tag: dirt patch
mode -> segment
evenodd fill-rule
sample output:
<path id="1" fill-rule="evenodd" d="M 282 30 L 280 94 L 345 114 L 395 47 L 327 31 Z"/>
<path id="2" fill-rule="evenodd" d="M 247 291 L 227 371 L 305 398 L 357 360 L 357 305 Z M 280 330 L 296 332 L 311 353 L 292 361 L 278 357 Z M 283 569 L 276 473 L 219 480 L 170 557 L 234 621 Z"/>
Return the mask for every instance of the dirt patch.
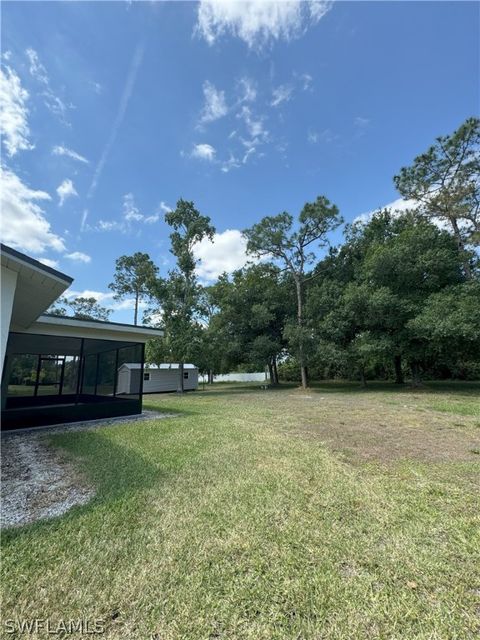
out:
<path id="1" fill-rule="evenodd" d="M 297 395 L 298 403 L 290 396 L 289 406 L 283 406 L 284 415 L 295 413 L 299 404 L 298 412 L 302 417 L 301 422 L 295 420 L 290 428 L 285 429 L 290 433 L 300 437 L 320 439 L 331 450 L 339 454 L 349 463 L 379 462 L 384 463 L 410 459 L 425 462 L 438 462 L 479 461 L 480 435 L 472 418 L 428 410 L 420 406 L 406 404 L 394 406 L 369 399 L 358 397 L 344 401 L 338 397 L 314 397 L 307 403 Z"/>
<path id="2" fill-rule="evenodd" d="M 44 438 L 31 432 L 2 438 L 1 497 L 2 504 L 1 515 L 1 527 L 20 526 L 44 519 L 61 515 L 74 506 L 84 504 L 93 497 L 94 491 L 79 474 L 61 452 L 48 446 Z"/>

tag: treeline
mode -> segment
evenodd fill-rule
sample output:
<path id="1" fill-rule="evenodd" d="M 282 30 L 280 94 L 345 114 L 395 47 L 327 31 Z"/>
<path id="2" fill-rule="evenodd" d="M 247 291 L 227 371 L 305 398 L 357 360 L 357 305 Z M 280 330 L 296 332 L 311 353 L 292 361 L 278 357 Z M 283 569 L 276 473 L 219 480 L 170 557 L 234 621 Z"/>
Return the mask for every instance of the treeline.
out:
<path id="1" fill-rule="evenodd" d="M 344 227 L 344 244 L 331 247 L 332 233 L 344 224 L 337 207 L 323 195 L 305 205 L 296 219 L 286 212 L 265 218 L 244 232 L 252 264 L 230 275 L 224 274 L 213 286 L 200 286 L 195 272 L 194 244 L 215 233 L 209 217 L 201 215 L 190 201 L 179 200 L 176 210 L 165 216 L 171 228 L 171 250 L 177 265 L 163 278 L 147 254 L 119 257 L 111 287 L 117 297 L 135 296 L 135 322 L 141 299 L 150 301 L 145 320 L 165 327 L 165 338 L 148 344 L 147 359 L 154 363 L 168 361 L 195 362 L 203 372 L 222 373 L 237 369 L 250 370 L 268 367 L 273 385 L 281 378 L 297 380 L 307 387 L 309 378 L 342 378 L 366 381 L 374 378 L 391 379 L 402 384 L 407 376 L 417 385 L 424 376 L 435 378 L 480 378 L 480 269 L 478 248 L 480 237 L 480 120 L 471 117 L 449 136 L 443 136 L 393 179 L 400 194 L 412 204 L 406 213 L 386 210 Z"/>

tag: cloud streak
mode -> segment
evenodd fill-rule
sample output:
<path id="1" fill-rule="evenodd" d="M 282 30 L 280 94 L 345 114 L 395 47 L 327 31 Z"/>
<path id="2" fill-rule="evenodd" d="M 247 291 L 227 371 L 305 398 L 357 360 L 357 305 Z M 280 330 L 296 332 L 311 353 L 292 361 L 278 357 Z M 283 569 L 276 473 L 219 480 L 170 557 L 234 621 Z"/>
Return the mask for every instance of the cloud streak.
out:
<path id="1" fill-rule="evenodd" d="M 57 145 L 52 148 L 52 154 L 59 156 L 64 156 L 82 163 L 88 164 L 89 163 L 88 159 L 76 152 L 62 145 Z"/>
<path id="2" fill-rule="evenodd" d="M 143 59 L 145 48 L 145 43 L 141 42 L 137 47 L 134 53 L 130 66 L 123 92 L 121 98 L 116 116 L 111 129 L 110 134 L 95 169 L 92 180 L 87 195 L 88 199 L 92 198 L 96 190 L 107 160 L 113 146 L 115 142 L 120 128 L 123 122 L 128 106 L 130 100 L 132 96 L 138 71 Z M 85 226 L 86 218 L 83 222 L 83 226 Z"/>

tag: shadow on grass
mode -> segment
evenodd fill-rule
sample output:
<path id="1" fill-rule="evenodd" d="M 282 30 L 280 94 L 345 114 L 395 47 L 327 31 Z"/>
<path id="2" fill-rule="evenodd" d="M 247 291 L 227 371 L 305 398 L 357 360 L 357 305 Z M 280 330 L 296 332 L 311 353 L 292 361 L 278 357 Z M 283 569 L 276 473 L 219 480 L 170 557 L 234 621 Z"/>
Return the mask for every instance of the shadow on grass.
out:
<path id="1" fill-rule="evenodd" d="M 320 391 L 323 393 L 345 393 L 364 394 L 373 393 L 424 394 L 444 394 L 465 396 L 471 396 L 480 395 L 480 382 L 476 381 L 425 381 L 419 387 L 414 387 L 407 382 L 401 386 L 390 381 L 369 381 L 365 388 L 359 383 L 347 381 L 321 381 L 311 383 L 311 390 Z"/>
<path id="2" fill-rule="evenodd" d="M 277 386 L 269 386 L 266 390 L 258 382 L 247 384 L 237 383 L 215 383 L 203 389 L 199 388 L 192 396 L 197 399 L 203 396 L 206 397 L 218 397 L 235 395 L 262 394 L 273 393 L 290 389 L 294 389 L 298 386 L 294 383 L 282 383 Z"/>
<path id="3" fill-rule="evenodd" d="M 463 396 L 471 396 L 480 395 L 480 381 L 425 381 L 418 387 L 414 387 L 407 382 L 401 386 L 391 381 L 368 381 L 366 388 L 358 382 L 341 380 L 331 380 L 327 381 L 312 381 L 308 389 L 304 390 L 297 384 L 293 382 L 282 382 L 277 386 L 269 386 L 266 390 L 258 383 L 215 383 L 199 389 L 183 397 L 197 399 L 201 397 L 223 397 L 264 393 L 269 394 L 289 390 L 296 390 L 300 393 L 318 392 L 323 393 L 361 394 L 377 393 L 420 394 L 424 393 L 431 394 L 447 394 Z M 188 415 L 189 411 L 178 405 L 173 406 L 163 405 L 163 399 L 159 393 L 158 404 L 150 403 L 145 403 L 145 407 L 157 410 L 163 409 Z"/>
<path id="4" fill-rule="evenodd" d="M 155 464 L 129 447 L 120 445 L 107 435 L 97 431 L 87 431 L 71 433 L 49 435 L 50 446 L 58 447 L 67 453 L 76 470 L 80 471 L 85 481 L 94 488 L 95 494 L 91 500 L 85 504 L 72 507 L 64 514 L 19 527 L 8 528 L 2 531 L 2 545 L 36 531 L 60 527 L 66 518 L 72 520 L 103 504 L 115 502 L 152 486 L 171 474 L 171 469 L 166 469 L 161 459 Z"/>

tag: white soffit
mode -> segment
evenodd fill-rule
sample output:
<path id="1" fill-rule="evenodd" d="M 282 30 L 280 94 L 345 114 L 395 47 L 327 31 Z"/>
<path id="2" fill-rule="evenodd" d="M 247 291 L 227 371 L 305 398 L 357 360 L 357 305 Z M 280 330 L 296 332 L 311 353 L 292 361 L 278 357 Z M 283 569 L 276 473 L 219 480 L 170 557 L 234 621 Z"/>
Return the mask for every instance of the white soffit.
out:
<path id="1" fill-rule="evenodd" d="M 73 280 L 68 276 L 48 267 L 33 259 L 4 245 L 1 245 L 1 267 L 17 273 L 17 279 L 11 318 L 11 327 L 26 328 L 35 320 L 69 287 Z"/>

